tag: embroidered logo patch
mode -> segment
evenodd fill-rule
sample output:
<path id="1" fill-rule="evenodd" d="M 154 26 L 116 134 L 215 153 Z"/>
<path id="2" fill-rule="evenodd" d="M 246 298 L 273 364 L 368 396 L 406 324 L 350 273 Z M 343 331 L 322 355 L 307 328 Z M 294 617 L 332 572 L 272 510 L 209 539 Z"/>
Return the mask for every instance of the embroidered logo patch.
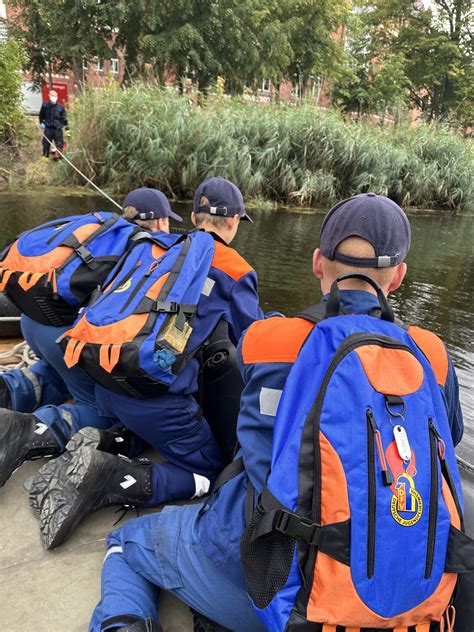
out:
<path id="1" fill-rule="evenodd" d="M 410 527 L 416 524 L 420 520 L 423 510 L 423 502 L 420 494 L 416 489 L 415 480 L 416 472 L 416 461 L 414 452 L 412 449 L 411 459 L 408 463 L 404 462 L 399 456 L 395 441 L 393 441 L 388 447 L 386 451 L 387 460 L 394 478 L 394 483 L 390 488 L 393 495 L 391 499 L 390 507 L 392 516 L 397 523 L 406 527 Z"/>

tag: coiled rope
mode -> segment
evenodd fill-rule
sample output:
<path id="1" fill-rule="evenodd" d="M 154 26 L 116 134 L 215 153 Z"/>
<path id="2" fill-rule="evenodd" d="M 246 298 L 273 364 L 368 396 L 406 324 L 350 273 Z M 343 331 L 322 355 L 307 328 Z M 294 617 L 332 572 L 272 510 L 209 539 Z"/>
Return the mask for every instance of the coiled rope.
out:
<path id="1" fill-rule="evenodd" d="M 10 350 L 4 352 L 0 352 L 0 374 L 9 370 L 27 368 L 36 362 L 38 359 L 26 342 L 25 340 L 13 346 Z"/>

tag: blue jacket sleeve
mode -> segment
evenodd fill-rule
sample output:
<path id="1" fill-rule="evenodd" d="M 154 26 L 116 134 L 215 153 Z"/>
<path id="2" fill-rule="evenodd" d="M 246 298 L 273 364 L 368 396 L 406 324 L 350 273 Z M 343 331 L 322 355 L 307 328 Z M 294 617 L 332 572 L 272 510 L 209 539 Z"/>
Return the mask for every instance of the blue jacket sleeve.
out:
<path id="1" fill-rule="evenodd" d="M 237 435 L 245 465 L 246 471 L 256 490 L 260 492 L 265 484 L 271 464 L 274 422 L 279 399 L 292 364 L 288 363 L 278 363 L 244 364 L 242 357 L 242 338 L 237 350 L 237 354 L 239 365 L 245 385 L 243 390 L 237 428 Z"/>
<path id="2" fill-rule="evenodd" d="M 229 330 L 230 337 L 234 345 L 237 345 L 243 333 L 254 321 L 263 319 L 264 315 L 259 306 L 259 299 L 257 291 L 257 277 L 255 272 L 249 272 L 242 277 L 234 286 L 231 293 L 230 307 Z"/>
<path id="3" fill-rule="evenodd" d="M 451 431 L 453 442 L 455 446 L 460 442 L 463 435 L 464 427 L 462 412 L 459 397 L 459 386 L 453 363 L 448 353 L 448 371 L 445 385 L 442 390 L 447 409 L 448 419 Z"/>

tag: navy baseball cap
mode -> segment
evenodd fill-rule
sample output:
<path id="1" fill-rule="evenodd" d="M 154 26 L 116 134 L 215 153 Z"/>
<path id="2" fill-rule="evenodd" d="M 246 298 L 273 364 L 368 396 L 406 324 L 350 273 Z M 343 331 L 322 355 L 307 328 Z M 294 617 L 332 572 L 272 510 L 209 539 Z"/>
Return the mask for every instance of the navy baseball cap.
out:
<path id="1" fill-rule="evenodd" d="M 335 260 L 348 265 L 377 268 L 396 266 L 404 260 L 410 248 L 411 232 L 409 221 L 403 210 L 394 202 L 388 198 L 374 193 L 363 193 L 341 201 L 332 208 L 325 217 L 321 230 L 320 239 L 320 248 L 322 255 L 331 260 Z M 336 252 L 338 245 L 345 239 L 352 236 L 356 236 L 368 241 L 373 246 L 376 256 L 372 258 L 360 258 L 348 256 Z"/>
<path id="2" fill-rule="evenodd" d="M 132 191 L 127 195 L 122 203 L 123 207 L 132 206 L 136 208 L 139 212 L 135 219 L 148 220 L 170 217 L 179 222 L 183 221 L 182 217 L 172 211 L 167 197 L 160 190 L 144 187 Z"/>
<path id="3" fill-rule="evenodd" d="M 246 212 L 242 194 L 238 187 L 230 181 L 220 177 L 213 177 L 204 181 L 200 184 L 195 192 L 193 210 L 197 213 L 201 212 L 208 213 L 214 216 L 231 217 L 238 214 L 242 220 L 253 222 Z M 200 206 L 200 201 L 203 196 L 209 201 L 209 206 L 205 205 Z"/>

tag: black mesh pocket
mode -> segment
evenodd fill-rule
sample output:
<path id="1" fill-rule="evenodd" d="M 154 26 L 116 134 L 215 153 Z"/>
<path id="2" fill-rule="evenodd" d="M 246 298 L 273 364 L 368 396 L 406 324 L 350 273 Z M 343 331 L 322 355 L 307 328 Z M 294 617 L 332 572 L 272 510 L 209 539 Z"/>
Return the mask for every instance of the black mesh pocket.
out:
<path id="1" fill-rule="evenodd" d="M 253 540 L 256 529 L 265 513 L 261 505 L 257 505 L 252 517 L 242 536 L 240 546 L 241 556 L 248 592 L 253 601 L 258 608 L 265 608 L 286 583 L 290 572 L 296 540 L 277 531 L 273 531 Z"/>

